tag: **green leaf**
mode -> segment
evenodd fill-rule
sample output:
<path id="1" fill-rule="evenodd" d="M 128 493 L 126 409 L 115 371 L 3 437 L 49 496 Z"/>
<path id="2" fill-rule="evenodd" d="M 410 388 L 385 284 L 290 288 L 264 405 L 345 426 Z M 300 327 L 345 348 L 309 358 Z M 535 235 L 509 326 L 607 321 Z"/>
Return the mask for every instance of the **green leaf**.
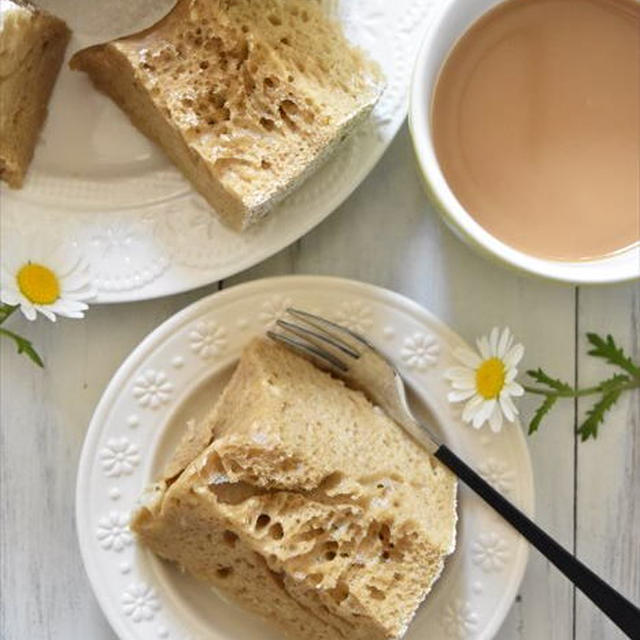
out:
<path id="1" fill-rule="evenodd" d="M 557 400 L 557 396 L 546 396 L 542 404 L 538 407 L 530 424 L 528 434 L 530 435 L 536 432 L 540 425 L 542 420 L 550 411 L 555 404 Z"/>
<path id="2" fill-rule="evenodd" d="M 529 376 L 539 383 L 547 386 L 562 393 L 573 393 L 573 388 L 567 383 L 559 379 L 551 377 L 540 368 L 536 370 L 531 370 L 527 371 L 527 375 Z"/>
<path id="3" fill-rule="evenodd" d="M 3 335 L 13 340 L 16 344 L 18 355 L 23 353 L 28 357 L 36 364 L 41 367 L 44 367 L 44 363 L 34 348 L 31 342 L 15 333 L 2 328 L 0 328 L 0 335 Z"/>
<path id="4" fill-rule="evenodd" d="M 532 420 L 529 425 L 528 435 L 530 435 L 536 432 L 538 429 L 544 416 L 548 414 L 557 401 L 558 396 L 546 396 L 543 402 L 536 411 Z"/>
<path id="5" fill-rule="evenodd" d="M 640 378 L 640 367 L 633 362 L 630 357 L 626 355 L 623 349 L 617 345 L 613 337 L 609 333 L 604 340 L 601 336 L 594 333 L 587 333 L 587 338 L 589 342 L 593 347 L 587 354 L 603 359 L 613 366 L 616 366 L 628 372 L 632 376 L 636 378 Z"/>
<path id="6" fill-rule="evenodd" d="M 583 442 L 591 438 L 597 438 L 599 425 L 603 423 L 606 412 L 610 410 L 616 403 L 623 391 L 621 388 L 613 388 L 603 394 L 601 398 L 593 406 L 587 413 L 586 419 L 577 431 L 580 435 Z"/>
<path id="7" fill-rule="evenodd" d="M 628 375 L 624 374 L 614 374 L 613 376 L 600 382 L 598 386 L 599 390 L 605 393 L 615 390 L 619 387 L 627 384 L 631 382 L 632 380 Z"/>

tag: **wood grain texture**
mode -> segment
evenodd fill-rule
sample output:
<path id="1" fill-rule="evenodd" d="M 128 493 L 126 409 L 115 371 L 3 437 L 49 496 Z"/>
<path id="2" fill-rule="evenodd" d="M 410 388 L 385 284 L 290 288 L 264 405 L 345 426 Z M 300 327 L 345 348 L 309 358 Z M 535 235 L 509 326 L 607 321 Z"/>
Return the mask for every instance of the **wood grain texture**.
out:
<path id="1" fill-rule="evenodd" d="M 640 604 L 640 391 L 626 394 L 607 416 L 597 439 L 578 445 L 577 474 L 577 556 L 636 604 Z M 591 331 L 604 335 L 610 332 L 636 362 L 640 361 L 640 285 L 634 283 L 604 288 L 584 288 L 580 290 L 579 307 L 578 373 L 581 387 L 599 382 L 603 377 L 613 374 L 614 370 L 586 353 L 588 349 L 585 333 Z M 578 593 L 576 600 L 576 623 L 575 638 L 581 640 L 618 639 L 626 637 L 610 622 L 597 614 L 590 602 Z M 593 400 L 585 397 L 579 404 L 579 419 L 583 419 Z"/>
<path id="2" fill-rule="evenodd" d="M 11 344 L 1 341 L 0 520 L 0 636 L 3 640 L 46 639 L 113 640 L 114 636 L 98 608 L 82 568 L 73 522 L 76 466 L 87 424 L 105 385 L 132 348 L 155 327 L 178 310 L 218 288 L 216 284 L 205 289 L 156 301 L 92 308 L 85 321 L 38 322 L 30 325 L 16 317 L 10 323 L 33 339 L 48 364 L 44 372 L 14 353 Z M 223 283 L 224 287 L 255 278 L 293 273 L 329 274 L 359 279 L 393 289 L 424 305 L 469 340 L 497 325 L 509 325 L 528 348 L 524 368 L 538 365 L 572 380 L 576 363 L 574 349 L 576 325 L 575 291 L 570 287 L 525 278 L 474 255 L 443 226 L 427 202 L 415 170 L 408 133 L 405 127 L 366 182 L 338 211 L 302 240 L 260 265 Z M 574 545 L 574 504 L 578 515 L 576 531 L 579 554 L 638 599 L 638 545 L 630 532 L 640 530 L 638 499 L 631 490 L 640 486 L 638 406 L 621 407 L 623 426 L 615 419 L 601 441 L 578 448 L 578 502 L 574 503 L 574 411 L 570 402 L 555 409 L 539 433 L 529 439 L 535 475 L 537 520 L 569 548 Z M 520 594 L 498 636 L 499 640 L 570 640 L 574 637 L 573 591 L 564 578 L 533 552 Z M 581 292 L 578 324 L 600 330 L 609 326 L 637 349 L 638 291 L 629 286 Z M 618 638 L 593 608 L 578 600 L 577 638 Z M 528 400 L 521 405 L 524 416 L 529 418 L 533 404 Z M 581 357 L 579 376 L 592 376 Z M 607 459 L 607 473 L 595 474 Z"/>
<path id="3" fill-rule="evenodd" d="M 0 365 L 0 639 L 5 640 L 45 639 L 62 640 L 101 640 L 115 637 L 95 601 L 83 568 L 76 538 L 74 515 L 75 479 L 82 442 L 93 410 L 110 378 L 135 345 L 161 322 L 203 293 L 191 293 L 159 301 L 94 308 L 83 322 L 60 320 L 55 324 L 40 321 L 30 325 L 18 317 L 11 318 L 11 326 L 21 330 L 34 341 L 46 363 L 46 370 L 40 370 L 24 357 L 17 357 L 9 341 L 1 340 Z"/>

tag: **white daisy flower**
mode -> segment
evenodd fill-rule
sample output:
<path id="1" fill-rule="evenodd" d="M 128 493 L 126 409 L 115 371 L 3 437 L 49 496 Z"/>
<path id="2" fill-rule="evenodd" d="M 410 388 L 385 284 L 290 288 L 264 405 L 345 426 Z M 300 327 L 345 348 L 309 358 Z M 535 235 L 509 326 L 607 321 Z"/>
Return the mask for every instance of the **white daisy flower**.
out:
<path id="1" fill-rule="evenodd" d="M 508 328 L 503 329 L 493 328 L 489 336 L 483 336 L 476 341 L 478 353 L 465 348 L 455 350 L 454 354 L 463 366 L 452 367 L 445 372 L 445 377 L 451 382 L 452 390 L 447 397 L 451 403 L 466 402 L 462 415 L 464 422 L 472 424 L 477 430 L 487 421 L 492 431 L 497 432 L 501 429 L 504 417 L 510 422 L 514 421 L 518 411 L 511 398 L 522 396 L 525 390 L 515 381 L 518 372 L 517 367 L 524 354 L 524 347 L 520 344 L 514 344 L 513 336 Z"/>
<path id="2" fill-rule="evenodd" d="M 53 248 L 34 238 L 23 237 L 12 239 L 10 246 L 4 246 L 0 272 L 0 299 L 3 303 L 13 306 L 18 306 L 27 319 L 34 320 L 39 312 L 54 322 L 57 315 L 72 318 L 82 318 L 88 306 L 85 302 L 96 295 L 91 282 L 88 266 L 78 253 L 69 247 L 58 246 Z"/>

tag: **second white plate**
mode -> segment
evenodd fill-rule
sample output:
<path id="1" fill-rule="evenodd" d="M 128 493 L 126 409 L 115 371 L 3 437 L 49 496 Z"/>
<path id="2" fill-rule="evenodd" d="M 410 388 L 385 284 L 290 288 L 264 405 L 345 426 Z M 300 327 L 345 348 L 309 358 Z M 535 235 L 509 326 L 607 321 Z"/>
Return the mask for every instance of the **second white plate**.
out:
<path id="1" fill-rule="evenodd" d="M 442 419 L 443 438 L 488 480 L 528 512 L 533 505 L 533 480 L 527 448 L 519 425 L 506 425 L 498 435 L 462 424 L 459 409 L 446 402 L 447 385 L 442 373 L 455 363 L 451 351 L 464 344 L 458 336 L 422 308 L 397 294 L 357 282 L 308 276 L 261 280 L 229 289 L 194 304 L 160 326 L 131 354 L 109 385 L 93 417 L 81 456 L 77 485 L 77 527 L 83 559 L 93 587 L 106 616 L 122 640 L 190 639 L 237 640 L 279 640 L 278 632 L 214 594 L 211 590 L 137 545 L 127 527 L 129 515 L 144 487 L 158 476 L 190 419 L 198 419 L 211 405 L 250 337 L 265 331 L 289 305 L 318 312 L 367 335 L 399 364 L 414 393 L 414 405 L 430 404 Z M 499 628 L 514 599 L 526 566 L 528 544 L 475 495 L 460 487 L 457 549 L 411 626 L 406 640 L 489 640 Z"/>
<path id="2" fill-rule="evenodd" d="M 340 19 L 350 40 L 363 48 L 382 65 L 388 85 L 368 124 L 351 137 L 328 163 L 256 228 L 240 234 L 225 227 L 160 151 L 135 129 L 124 115 L 110 100 L 92 88 L 85 74 L 70 71 L 65 63 L 56 85 L 48 119 L 24 188 L 20 192 L 2 188 L 1 240 L 9 244 L 16 233 L 33 233 L 55 246 L 62 241 L 74 246 L 90 262 L 99 302 L 133 301 L 171 294 L 215 282 L 256 264 L 301 237 L 338 207 L 368 174 L 394 137 L 406 114 L 406 97 L 414 56 L 435 0 L 347 0 L 324 0 L 328 10 Z M 137 20 L 135 12 L 141 1 L 113 0 L 109 3 L 79 2 L 75 0 L 42 0 L 41 4 L 66 19 L 74 31 L 68 54 L 113 35 L 114 23 L 122 33 Z"/>

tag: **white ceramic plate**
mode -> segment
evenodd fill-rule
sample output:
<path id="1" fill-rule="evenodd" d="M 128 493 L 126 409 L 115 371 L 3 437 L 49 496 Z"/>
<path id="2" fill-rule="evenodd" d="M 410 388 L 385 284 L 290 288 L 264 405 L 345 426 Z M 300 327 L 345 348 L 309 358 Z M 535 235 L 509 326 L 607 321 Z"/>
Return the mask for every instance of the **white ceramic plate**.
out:
<path id="1" fill-rule="evenodd" d="M 244 640 L 278 640 L 279 634 L 259 620 L 223 600 L 207 588 L 137 545 L 127 529 L 128 517 L 144 487 L 158 476 L 189 419 L 198 419 L 216 398 L 246 342 L 269 327 L 288 305 L 314 310 L 366 334 L 400 365 L 414 392 L 414 407 L 427 400 L 442 420 L 445 440 L 489 480 L 528 512 L 533 506 L 533 483 L 529 455 L 519 425 L 506 427 L 500 434 L 474 430 L 462 424 L 459 410 L 447 404 L 444 370 L 453 364 L 452 350 L 464 342 L 433 316 L 411 301 L 388 291 L 352 281 L 306 276 L 262 280 L 238 286 L 201 300 L 162 324 L 136 348 L 110 383 L 94 414 L 82 453 L 77 484 L 77 527 L 84 563 L 99 602 L 114 629 L 123 640 L 187 639 Z M 461 487 L 457 549 L 411 626 L 407 639 L 491 639 L 511 606 L 525 569 L 528 545 L 477 497 Z"/>
<path id="2" fill-rule="evenodd" d="M 263 260 L 302 236 L 337 208 L 368 174 L 394 137 L 406 114 L 406 96 L 415 52 L 435 0 L 324 0 L 329 12 L 339 17 L 350 40 L 363 48 L 382 65 L 388 83 L 370 121 L 351 137 L 331 160 L 258 227 L 241 234 L 224 227 L 159 149 L 146 140 L 110 100 L 93 89 L 84 73 L 71 72 L 65 64 L 57 81 L 48 119 L 24 188 L 16 192 L 2 186 L 2 241 L 10 244 L 16 232 L 33 232 L 55 243 L 66 241 L 75 245 L 91 264 L 99 302 L 140 300 L 179 292 L 225 278 Z M 112 0 L 108 3 L 71 0 L 44 0 L 40 3 L 65 18 L 75 32 L 67 53 L 122 33 L 140 23 L 140 2 L 153 6 L 153 0 Z"/>

